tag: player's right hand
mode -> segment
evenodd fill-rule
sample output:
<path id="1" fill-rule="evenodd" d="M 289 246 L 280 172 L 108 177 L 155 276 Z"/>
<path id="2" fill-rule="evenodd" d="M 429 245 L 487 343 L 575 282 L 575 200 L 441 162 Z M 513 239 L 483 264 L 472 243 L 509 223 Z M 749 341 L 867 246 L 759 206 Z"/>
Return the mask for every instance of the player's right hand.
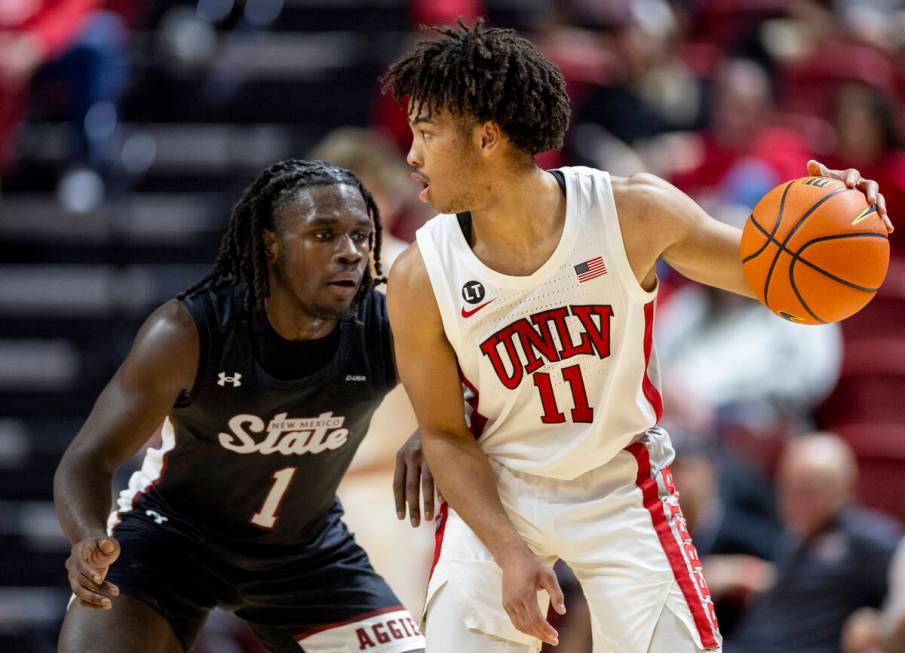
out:
<path id="1" fill-rule="evenodd" d="M 65 563 L 71 588 L 75 596 L 83 607 L 99 609 L 111 609 L 112 599 L 119 595 L 119 589 L 105 580 L 109 567 L 116 561 L 120 554 L 120 545 L 114 538 L 105 536 L 85 539 L 73 545 L 70 556 Z"/>
<path id="2" fill-rule="evenodd" d="M 420 500 L 423 499 L 425 521 L 431 521 L 434 516 L 435 487 L 433 478 L 422 450 L 420 431 L 416 431 L 397 452 L 393 486 L 397 517 L 400 521 L 405 518 L 407 505 L 412 527 L 418 527 L 421 522 Z"/>
<path id="3" fill-rule="evenodd" d="M 537 596 L 538 591 L 545 590 L 549 595 L 555 611 L 560 614 L 565 614 L 564 596 L 553 569 L 530 551 L 525 551 L 499 563 L 503 573 L 502 586 L 503 605 L 514 626 L 520 631 L 553 646 L 558 645 L 558 633 L 546 619 L 539 606 Z"/>

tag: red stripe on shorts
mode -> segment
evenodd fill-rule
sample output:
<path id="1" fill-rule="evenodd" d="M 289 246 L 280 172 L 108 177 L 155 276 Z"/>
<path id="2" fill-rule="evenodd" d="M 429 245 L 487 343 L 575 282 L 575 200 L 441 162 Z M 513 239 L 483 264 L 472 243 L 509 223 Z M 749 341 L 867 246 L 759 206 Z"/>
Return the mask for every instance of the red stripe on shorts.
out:
<path id="1" fill-rule="evenodd" d="M 657 481 L 651 474 L 650 454 L 644 443 L 636 442 L 625 448 L 635 457 L 638 467 L 636 482 L 642 492 L 644 505 L 651 516 L 656 533 L 691 613 L 703 645 L 705 649 L 716 648 L 718 644 L 713 633 L 713 628 L 688 567 L 688 564 L 666 518 L 664 507 L 660 498 Z"/>
<path id="2" fill-rule="evenodd" d="M 429 575 L 429 581 L 432 576 L 440 557 L 448 514 L 448 505 L 445 501 L 441 505 L 436 518 L 437 523 L 435 531 L 435 549 Z"/>

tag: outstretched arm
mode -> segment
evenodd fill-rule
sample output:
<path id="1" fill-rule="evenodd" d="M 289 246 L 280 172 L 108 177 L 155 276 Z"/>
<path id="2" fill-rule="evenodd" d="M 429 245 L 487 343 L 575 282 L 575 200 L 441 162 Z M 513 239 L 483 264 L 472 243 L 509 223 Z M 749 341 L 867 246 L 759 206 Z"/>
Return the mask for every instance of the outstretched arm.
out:
<path id="1" fill-rule="evenodd" d="M 503 605 L 517 629 L 551 644 L 557 642 L 557 633 L 541 614 L 537 601 L 537 591 L 544 588 L 550 593 L 555 609 L 564 613 L 562 593 L 551 568 L 535 556 L 513 526 L 500 500 L 494 475 L 486 456 L 465 424 L 462 393 L 455 353 L 445 336 L 439 311 L 419 248 L 415 244 L 398 258 L 390 274 L 388 293 L 388 306 L 394 337 L 397 364 L 401 379 L 412 402 L 419 424 L 424 451 L 440 492 L 489 550 L 503 572 Z"/>
<path id="2" fill-rule="evenodd" d="M 118 543 L 106 534 L 106 519 L 109 512 L 112 476 L 117 467 L 133 455 L 163 421 L 182 390 L 192 387 L 199 359 L 199 344 L 197 330 L 186 308 L 178 301 L 172 300 L 155 311 L 142 326 L 127 358 L 100 395 L 85 423 L 64 454 L 54 477 L 54 501 L 57 514 L 64 531 L 72 545 L 72 553 L 66 564 L 73 592 L 85 607 L 110 608 L 110 598 L 118 594 L 117 588 L 104 581 L 107 570 L 119 555 Z"/>
<path id="3" fill-rule="evenodd" d="M 655 263 L 661 258 L 684 276 L 698 282 L 749 297 L 754 297 L 745 280 L 743 268 L 739 257 L 741 231 L 710 216 L 687 195 L 662 179 L 650 174 L 639 174 L 630 178 L 614 179 L 613 188 L 626 251 L 636 277 L 646 287 L 653 283 Z M 876 204 L 889 232 L 894 229 L 887 215 L 885 202 L 876 182 L 861 178 L 857 170 L 831 170 L 816 161 L 809 161 L 808 173 L 814 176 L 824 176 L 839 180 L 864 193 L 869 203 Z"/>

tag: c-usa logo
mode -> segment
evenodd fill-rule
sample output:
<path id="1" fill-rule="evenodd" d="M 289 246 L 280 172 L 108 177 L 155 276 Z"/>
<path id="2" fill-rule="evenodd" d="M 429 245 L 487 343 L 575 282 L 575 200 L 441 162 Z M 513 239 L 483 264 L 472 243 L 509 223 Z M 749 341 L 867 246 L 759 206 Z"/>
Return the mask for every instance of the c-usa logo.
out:
<path id="1" fill-rule="evenodd" d="M 483 284 L 476 280 L 472 280 L 465 283 L 462 288 L 462 295 L 464 300 L 470 304 L 479 304 L 484 298 L 486 293 Z"/>

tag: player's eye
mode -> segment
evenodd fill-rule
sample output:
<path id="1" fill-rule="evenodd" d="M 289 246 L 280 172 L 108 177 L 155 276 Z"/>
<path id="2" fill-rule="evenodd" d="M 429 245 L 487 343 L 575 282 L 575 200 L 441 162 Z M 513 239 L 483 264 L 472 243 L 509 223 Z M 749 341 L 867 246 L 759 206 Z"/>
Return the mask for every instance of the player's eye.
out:
<path id="1" fill-rule="evenodd" d="M 355 242 L 359 243 L 363 243 L 368 241 L 370 236 L 370 232 L 360 231 L 356 231 L 358 232 L 353 232 L 352 237 Z"/>
<path id="2" fill-rule="evenodd" d="M 314 234 L 315 239 L 322 242 L 326 242 L 332 239 L 333 233 L 329 231 L 319 231 Z"/>
<path id="3" fill-rule="evenodd" d="M 428 138 L 432 135 L 427 132 L 423 130 L 420 130 L 420 134 L 423 140 L 429 139 Z"/>

